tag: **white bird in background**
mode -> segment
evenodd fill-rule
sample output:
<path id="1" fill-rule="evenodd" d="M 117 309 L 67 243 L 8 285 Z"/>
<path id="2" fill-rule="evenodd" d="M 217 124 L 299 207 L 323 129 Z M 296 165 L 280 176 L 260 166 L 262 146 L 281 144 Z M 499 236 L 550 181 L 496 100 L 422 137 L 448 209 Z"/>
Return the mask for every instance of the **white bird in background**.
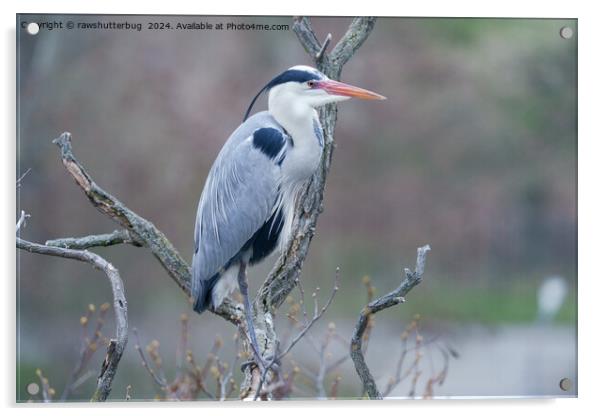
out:
<path id="1" fill-rule="evenodd" d="M 560 276 L 549 276 L 541 284 L 537 292 L 538 306 L 538 321 L 543 322 L 551 322 L 556 316 L 563 304 L 568 292 L 568 285 L 565 278 Z"/>
<path id="2" fill-rule="evenodd" d="M 192 294 L 194 301 L 194 310 L 200 313 L 209 308 L 217 308 L 228 294 L 236 288 L 236 281 L 244 300 L 247 324 L 253 346 L 258 351 L 251 315 L 247 287 L 246 268 L 261 261 L 276 249 L 282 249 L 291 234 L 296 199 L 318 167 L 322 156 L 324 139 L 316 108 L 331 103 L 343 101 L 352 97 L 371 100 L 381 100 L 386 98 L 370 91 L 332 80 L 314 68 L 299 65 L 286 70 L 263 87 L 251 102 L 243 122 L 233 133 L 222 148 L 209 173 L 199 203 L 194 234 L 194 252 L 192 264 Z M 269 93 L 268 109 L 248 117 L 256 100 L 264 91 Z"/>

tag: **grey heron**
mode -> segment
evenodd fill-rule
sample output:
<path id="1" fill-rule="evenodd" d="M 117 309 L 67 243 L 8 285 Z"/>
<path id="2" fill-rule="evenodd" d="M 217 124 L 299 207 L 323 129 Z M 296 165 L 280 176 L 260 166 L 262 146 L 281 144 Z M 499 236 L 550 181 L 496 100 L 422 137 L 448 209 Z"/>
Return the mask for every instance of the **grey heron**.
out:
<path id="1" fill-rule="evenodd" d="M 200 313 L 209 308 L 217 308 L 238 285 L 244 300 L 246 322 L 252 347 L 258 352 L 252 321 L 246 274 L 247 266 L 259 263 L 275 250 L 283 250 L 292 230 L 295 202 L 299 194 L 320 163 L 324 145 L 322 129 L 316 108 L 329 103 L 339 102 L 353 97 L 371 100 L 381 100 L 386 98 L 370 91 L 329 79 L 326 75 L 309 66 L 298 65 L 290 68 L 274 78 L 260 90 L 250 103 L 242 123 L 231 135 L 219 153 L 206 179 L 198 207 L 194 235 L 194 251 L 192 265 L 192 295 L 195 311 Z M 256 101 L 264 92 L 268 92 L 268 110 L 249 116 Z"/>

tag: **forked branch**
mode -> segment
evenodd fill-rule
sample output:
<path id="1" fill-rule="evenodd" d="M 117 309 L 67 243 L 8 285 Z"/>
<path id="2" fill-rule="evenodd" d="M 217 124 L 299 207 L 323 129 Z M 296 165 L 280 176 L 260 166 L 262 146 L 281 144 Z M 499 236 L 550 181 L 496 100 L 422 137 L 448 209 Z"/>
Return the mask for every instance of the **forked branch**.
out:
<path id="1" fill-rule="evenodd" d="M 417 249 L 417 258 L 414 272 L 406 268 L 404 271 L 405 278 L 397 289 L 385 295 L 374 300 L 364 307 L 360 314 L 351 339 L 350 354 L 355 366 L 356 371 L 363 385 L 364 390 L 366 391 L 371 399 L 382 399 L 382 395 L 379 390 L 366 362 L 362 348 L 362 339 L 371 315 L 383 310 L 399 304 L 405 302 L 405 295 L 422 281 L 427 253 L 430 249 L 430 245 L 426 245 Z"/>
<path id="2" fill-rule="evenodd" d="M 163 233 L 151 222 L 137 214 L 115 197 L 96 184 L 75 156 L 72 149 L 71 134 L 66 132 L 52 141 L 60 148 L 63 164 L 93 205 L 101 212 L 121 225 L 126 229 L 121 232 L 117 231 L 112 234 L 99 236 L 92 236 L 75 239 L 62 239 L 49 241 L 50 245 L 64 246 L 74 246 L 101 245 L 108 242 L 112 239 L 115 243 L 127 242 L 137 246 L 144 246 L 148 248 L 188 298 L 190 297 L 190 286 L 191 272 L 190 267 Z M 242 319 L 242 307 L 227 298 L 220 307 L 212 312 L 237 325 Z"/>

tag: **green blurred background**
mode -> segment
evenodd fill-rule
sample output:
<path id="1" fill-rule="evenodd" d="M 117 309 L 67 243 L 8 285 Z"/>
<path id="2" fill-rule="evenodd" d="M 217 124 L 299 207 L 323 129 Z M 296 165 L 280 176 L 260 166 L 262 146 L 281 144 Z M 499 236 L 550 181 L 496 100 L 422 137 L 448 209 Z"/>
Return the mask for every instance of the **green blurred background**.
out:
<path id="1" fill-rule="evenodd" d="M 372 103 L 350 101 L 339 106 L 334 159 L 326 190 L 325 207 L 302 274 L 307 292 L 317 285 L 326 293 L 337 265 L 341 268 L 342 286 L 323 324 L 333 320 L 345 338 L 367 297 L 362 277 L 368 274 L 380 295 L 398 285 L 402 268 L 414 265 L 416 246 L 431 244 L 424 283 L 409 294 L 407 303 L 378 317 L 369 357 L 378 371 L 379 356 L 397 350 L 397 335 L 415 313 L 421 313 L 424 330 L 452 344 L 461 356 L 451 364 L 448 380 L 436 393 L 458 396 L 511 396 L 576 394 L 558 390 L 558 376 L 576 377 L 576 320 L 577 246 L 576 176 L 577 119 L 577 20 L 380 18 L 370 37 L 343 70 L 342 80 L 387 95 L 388 101 Z M 32 215 L 21 235 L 30 241 L 107 232 L 117 227 L 93 208 L 62 167 L 52 139 L 64 131 L 72 132 L 75 153 L 98 183 L 163 230 L 187 260 L 191 257 L 194 215 L 207 172 L 223 143 L 240 122 L 253 95 L 276 74 L 295 64 L 311 64 L 292 31 L 146 31 L 146 22 L 243 22 L 293 24 L 289 17 L 19 16 L 20 21 L 126 21 L 143 23 L 144 30 L 43 30 L 35 37 L 18 28 L 18 175 L 31 168 L 18 191 L 20 208 Z M 30 399 L 25 386 L 36 380 L 35 369 L 40 367 L 60 392 L 78 357 L 80 318 L 89 303 L 98 305 L 112 298 L 103 274 L 71 261 L 19 253 L 17 400 Z M 121 270 L 129 305 L 130 327 L 138 327 L 143 341 L 160 340 L 167 370 L 171 371 L 180 314 L 189 310 L 185 298 L 147 251 L 127 246 L 96 250 Z M 136 358 L 132 337 L 114 387 L 114 399 L 125 396 L 125 385 L 132 384 L 135 399 L 153 398 L 153 385 Z M 538 324 L 537 287 L 550 275 L 562 275 L 568 284 L 566 297 L 552 324 Z M 229 340 L 234 328 L 209 314 L 191 317 L 191 338 L 197 355 L 206 354 L 216 333 Z M 345 32 L 349 18 L 311 18 L 320 40 L 330 31 L 335 41 Z M 358 388 L 350 363 L 345 363 L 342 392 L 353 397 Z M 94 387 L 93 377 L 71 396 L 85 401 Z M 254 290 L 270 268 L 268 264 L 250 272 Z M 569 40 L 558 35 L 561 27 L 570 26 L 576 34 Z M 103 356 L 100 352 L 90 365 L 96 371 Z M 109 314 L 107 336 L 113 328 Z M 263 97 L 257 109 L 267 106 Z"/>

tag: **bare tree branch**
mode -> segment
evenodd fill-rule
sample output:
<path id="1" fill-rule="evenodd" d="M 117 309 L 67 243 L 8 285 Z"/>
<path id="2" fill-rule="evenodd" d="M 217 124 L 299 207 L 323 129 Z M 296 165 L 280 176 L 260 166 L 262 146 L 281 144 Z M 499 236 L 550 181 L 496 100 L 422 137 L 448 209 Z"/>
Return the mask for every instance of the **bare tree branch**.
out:
<path id="1" fill-rule="evenodd" d="M 157 258 L 172 278 L 188 296 L 190 292 L 190 270 L 188 266 L 162 232 L 157 229 L 152 223 L 132 211 L 116 198 L 97 185 L 75 157 L 72 150 L 70 133 L 66 132 L 52 141 L 60 148 L 62 161 L 65 167 L 75 180 L 79 187 L 83 190 L 90 201 L 98 210 L 138 236 Z"/>
<path id="2" fill-rule="evenodd" d="M 121 230 L 116 230 L 109 234 L 91 235 L 77 238 L 71 237 L 49 240 L 45 244 L 49 246 L 83 250 L 95 247 L 104 247 L 121 244 L 130 244 L 139 247 L 143 246 L 143 243 L 136 238 L 127 229 L 119 229 Z"/>
<path id="3" fill-rule="evenodd" d="M 363 387 L 371 399 L 382 399 L 382 396 L 376 385 L 375 381 L 365 361 L 364 355 L 362 351 L 362 338 L 367 326 L 370 315 L 399 304 L 405 302 L 404 296 L 413 288 L 421 282 L 426 259 L 426 254 L 431 248 L 427 245 L 417 249 L 417 257 L 415 271 L 413 272 L 406 268 L 405 271 L 405 278 L 398 288 L 388 294 L 378 298 L 368 304 L 361 312 L 357 323 L 355 327 L 351 341 L 350 354 L 355 366 L 356 371 L 362 382 Z"/>
<path id="4" fill-rule="evenodd" d="M 149 248 L 170 276 L 183 291 L 188 298 L 190 297 L 190 286 L 191 272 L 190 268 L 164 234 L 159 230 L 152 223 L 131 210 L 115 197 L 107 192 L 96 184 L 77 159 L 73 153 L 70 133 L 66 132 L 52 141 L 60 148 L 62 161 L 67 170 L 72 176 L 94 206 L 101 212 L 123 226 L 130 235 L 134 241 Z M 220 307 L 212 312 L 237 325 L 243 320 L 243 307 L 227 299 Z M 59 244 L 56 239 L 52 242 Z"/>
<path id="5" fill-rule="evenodd" d="M 111 390 L 111 385 L 128 338 L 127 307 L 123 284 L 118 271 L 113 265 L 100 256 L 92 252 L 53 247 L 30 242 L 17 237 L 16 242 L 17 248 L 33 253 L 65 258 L 85 262 L 91 265 L 95 268 L 104 272 L 108 278 L 110 282 L 113 295 L 113 303 L 116 325 L 116 337 L 110 341 L 109 348 L 98 379 L 96 390 L 91 401 L 105 401 Z"/>
<path id="6" fill-rule="evenodd" d="M 293 19 L 293 30 L 297 36 L 299 41 L 304 48 L 306 52 L 316 60 L 321 50 L 321 45 L 312 28 L 309 18 L 301 16 L 295 16 Z M 326 59 L 327 55 L 322 54 Z"/>
<path id="7" fill-rule="evenodd" d="M 375 26 L 376 17 L 358 17 L 353 20 L 346 33 L 333 49 L 330 55 L 335 65 L 341 67 L 345 65 L 348 60 L 352 57 L 367 38 Z"/>

